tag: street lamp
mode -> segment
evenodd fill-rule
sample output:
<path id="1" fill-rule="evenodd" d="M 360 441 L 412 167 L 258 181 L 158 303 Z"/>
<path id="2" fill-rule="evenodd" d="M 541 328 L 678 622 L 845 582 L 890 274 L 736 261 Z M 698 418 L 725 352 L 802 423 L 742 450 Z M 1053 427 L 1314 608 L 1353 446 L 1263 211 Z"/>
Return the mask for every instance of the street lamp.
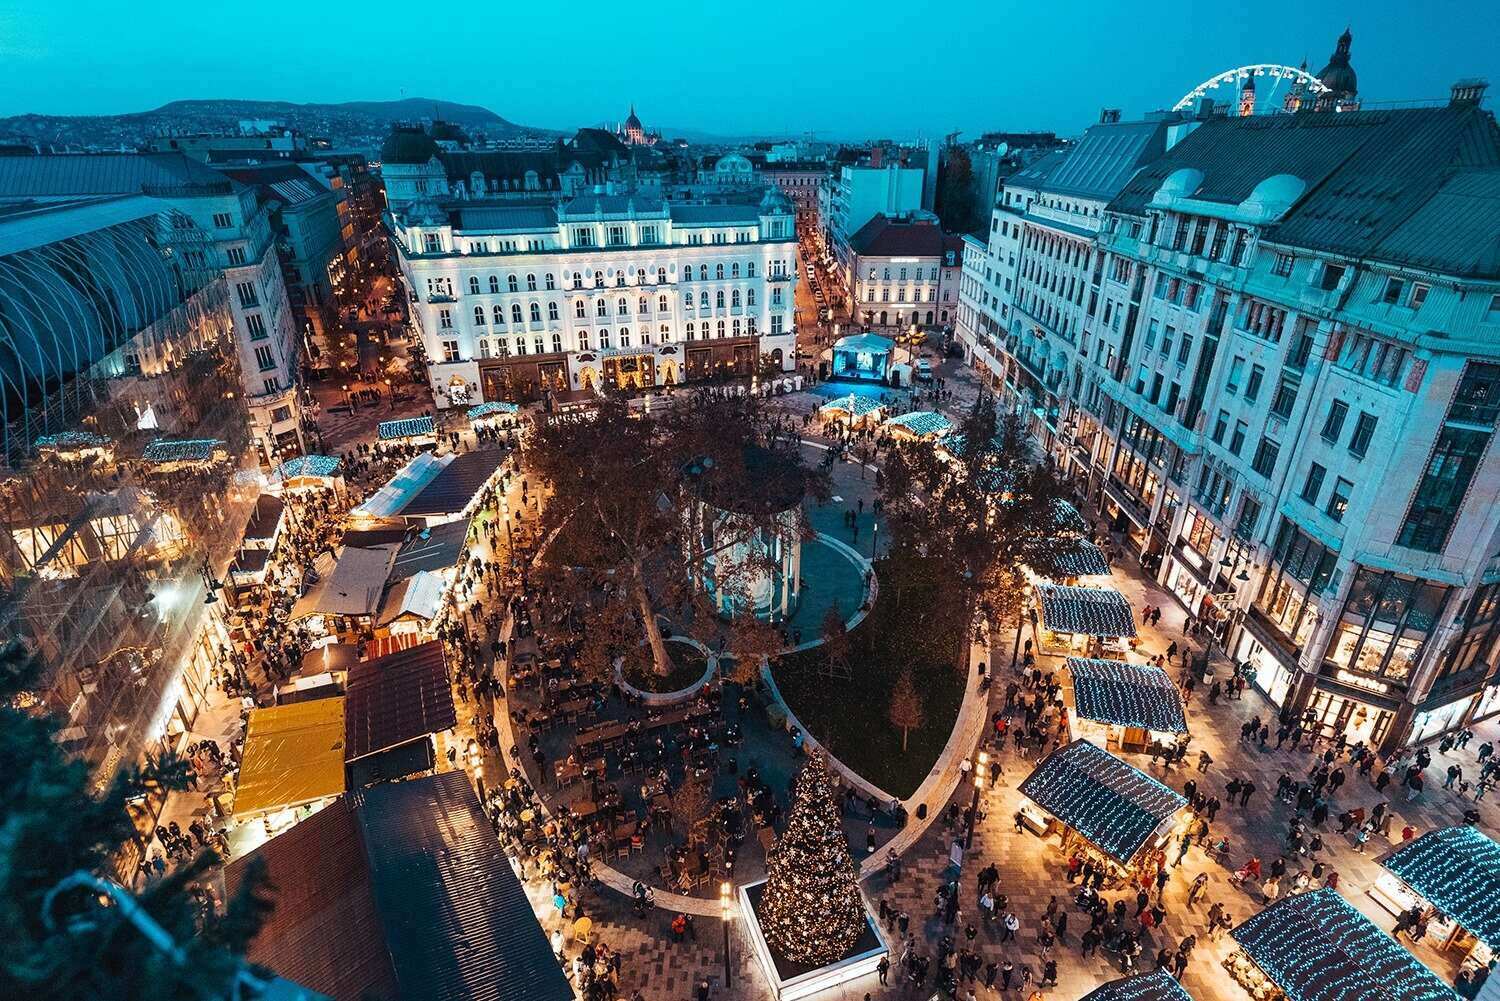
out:
<path id="1" fill-rule="evenodd" d="M 977 816 L 981 793 L 984 787 L 984 776 L 989 760 L 987 752 L 979 751 L 976 757 L 973 778 L 974 789 L 969 814 L 969 820 L 964 843 L 965 852 L 970 848 L 977 823 Z"/>
<path id="2" fill-rule="evenodd" d="M 730 952 L 730 924 L 732 916 L 731 903 L 731 883 L 727 881 L 722 881 L 720 887 L 721 922 L 723 927 L 724 943 L 724 985 L 727 991 L 732 986 L 732 978 Z"/>

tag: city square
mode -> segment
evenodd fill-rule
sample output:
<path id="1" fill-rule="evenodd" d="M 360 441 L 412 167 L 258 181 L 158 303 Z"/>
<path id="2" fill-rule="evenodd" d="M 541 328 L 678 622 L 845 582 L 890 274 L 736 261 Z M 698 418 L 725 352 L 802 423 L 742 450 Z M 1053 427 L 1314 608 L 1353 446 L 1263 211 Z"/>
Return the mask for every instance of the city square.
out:
<path id="1" fill-rule="evenodd" d="M 1476 49 L 1429 100 L 1411 80 L 1355 74 L 1360 24 L 1294 40 L 1331 51 L 1322 70 L 1265 60 L 1145 85 L 1137 108 L 1092 110 L 1056 132 L 993 101 L 974 112 L 1028 129 L 946 134 L 938 121 L 830 130 L 731 125 L 749 94 L 695 122 L 645 81 L 599 124 L 548 131 L 450 101 L 178 101 L 145 115 L 24 113 L 0 120 L 1 660 L 1 889 L 9 944 L 0 971 L 6 997 L 681 1001 L 916 998 L 1126 1001 L 1444 1001 L 1500 998 L 1500 813 L 1500 542 L 1500 137 Z"/>

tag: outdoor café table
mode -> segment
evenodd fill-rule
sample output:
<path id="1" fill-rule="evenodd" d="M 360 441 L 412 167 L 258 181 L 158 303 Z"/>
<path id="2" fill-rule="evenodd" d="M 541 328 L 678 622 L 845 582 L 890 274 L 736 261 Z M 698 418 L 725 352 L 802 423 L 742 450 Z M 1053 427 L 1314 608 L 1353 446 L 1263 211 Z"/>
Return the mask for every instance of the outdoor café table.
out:
<path id="1" fill-rule="evenodd" d="M 615 825 L 612 832 L 612 839 L 615 844 L 623 842 L 628 842 L 636 833 L 636 823 L 633 819 L 626 822 Z"/>
<path id="2" fill-rule="evenodd" d="M 553 707 L 553 711 L 558 714 L 566 716 L 567 715 L 580 713 L 588 709 L 591 704 L 591 700 L 586 698 L 581 698 L 564 702 Z"/>
<path id="3" fill-rule="evenodd" d="M 599 811 L 599 807 L 592 800 L 579 800 L 569 805 L 569 810 L 578 821 L 582 822 L 593 816 Z"/>
<path id="4" fill-rule="evenodd" d="M 555 769 L 556 781 L 558 785 L 565 785 L 583 777 L 583 768 L 578 764 L 565 759 L 556 762 Z"/>

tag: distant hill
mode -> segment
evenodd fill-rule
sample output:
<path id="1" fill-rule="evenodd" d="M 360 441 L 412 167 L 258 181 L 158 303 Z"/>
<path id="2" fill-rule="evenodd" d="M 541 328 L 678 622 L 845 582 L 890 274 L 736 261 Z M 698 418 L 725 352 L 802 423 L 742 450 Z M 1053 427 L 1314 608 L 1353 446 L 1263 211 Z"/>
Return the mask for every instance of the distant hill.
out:
<path id="1" fill-rule="evenodd" d="M 235 131 L 242 120 L 264 120 L 286 125 L 312 137 L 326 137 L 336 146 L 377 144 L 393 122 L 440 118 L 491 138 L 555 132 L 519 126 L 483 107 L 422 98 L 409 98 L 396 101 L 357 101 L 333 104 L 229 99 L 177 100 L 153 110 L 119 115 L 69 116 L 26 114 L 0 119 L 0 144 L 18 141 L 62 148 L 135 148 L 151 137 L 166 134 Z"/>

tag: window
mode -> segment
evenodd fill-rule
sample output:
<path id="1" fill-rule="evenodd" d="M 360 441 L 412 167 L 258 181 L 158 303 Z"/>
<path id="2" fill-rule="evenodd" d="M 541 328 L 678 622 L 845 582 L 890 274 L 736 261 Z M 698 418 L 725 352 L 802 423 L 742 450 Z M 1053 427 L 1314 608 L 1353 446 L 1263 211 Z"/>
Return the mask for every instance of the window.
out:
<path id="1" fill-rule="evenodd" d="M 1259 365 L 1253 365 L 1245 390 L 1244 397 L 1247 402 L 1256 402 L 1265 374 L 1263 367 Z"/>
<path id="2" fill-rule="evenodd" d="M 658 267 L 656 275 L 656 282 L 659 284 L 665 284 L 667 280 L 667 275 L 665 267 Z"/>
<path id="3" fill-rule="evenodd" d="M 1348 405 L 1341 400 L 1335 399 L 1330 404 L 1321 432 L 1321 437 L 1331 443 L 1336 443 L 1340 436 L 1341 430 L 1348 413 Z"/>
<path id="4" fill-rule="evenodd" d="M 1295 258 L 1291 254 L 1276 253 L 1274 257 L 1273 266 L 1272 270 L 1274 275 L 1282 277 L 1287 277 L 1291 275 Z"/>
<path id="5" fill-rule="evenodd" d="M 478 276 L 469 276 L 469 288 L 470 294 L 476 295 L 480 294 L 481 288 Z"/>
<path id="6" fill-rule="evenodd" d="M 1248 432 L 1248 424 L 1244 421 L 1237 421 L 1229 447 L 1229 451 L 1238 458 L 1243 448 Z"/>
<path id="7" fill-rule="evenodd" d="M 1491 432 L 1456 426 L 1445 426 L 1439 436 L 1396 541 L 1400 545 L 1427 552 L 1440 552 L 1459 513 L 1464 497 L 1491 438 Z"/>
<path id="8" fill-rule="evenodd" d="M 1243 541 L 1251 541 L 1261 510 L 1261 504 L 1247 490 L 1242 496 L 1240 513 L 1234 528 L 1234 534 Z"/>
<path id="9" fill-rule="evenodd" d="M 444 308 L 439 311 L 439 329 L 453 329 L 453 324 L 451 310 Z"/>
<path id="10" fill-rule="evenodd" d="M 718 290 L 715 294 L 715 304 L 717 309 L 725 309 L 725 294 L 723 290 Z"/>
<path id="11" fill-rule="evenodd" d="M 756 303 L 755 289 L 748 289 L 746 292 L 746 303 L 747 307 L 754 307 Z"/>
<path id="12" fill-rule="evenodd" d="M 1344 514 L 1348 507 L 1353 487 L 1353 483 L 1343 478 L 1337 478 L 1326 508 L 1326 513 L 1335 521 L 1341 521 Z"/>
<path id="13" fill-rule="evenodd" d="M 1221 410 L 1218 412 L 1211 438 L 1215 444 L 1223 444 L 1224 438 L 1227 431 L 1230 418 L 1230 414 L 1227 411 Z"/>
<path id="14" fill-rule="evenodd" d="M 560 317 L 557 302 L 548 302 L 547 307 L 548 317 L 549 321 L 558 321 Z"/>
<path id="15" fill-rule="evenodd" d="M 440 235 L 436 233 L 425 233 L 423 236 L 423 250 L 427 253 L 436 253 L 441 252 L 441 242 Z"/>
<path id="16" fill-rule="evenodd" d="M 1314 461 L 1310 466 L 1300 494 L 1301 498 L 1311 504 L 1316 504 L 1326 472 L 1326 468 Z"/>
<path id="17" fill-rule="evenodd" d="M 577 334 L 578 351 L 585 352 L 589 350 L 589 330 L 580 330 Z"/>
<path id="18" fill-rule="evenodd" d="M 1362 459 L 1367 453 L 1378 419 L 1370 413 L 1362 412 L 1358 418 L 1348 446 L 1349 453 L 1357 458 Z"/>
<path id="19" fill-rule="evenodd" d="M 1178 364 L 1186 364 L 1190 356 L 1193 343 L 1193 336 L 1184 330 L 1177 358 Z"/>
<path id="20" fill-rule="evenodd" d="M 1430 291 L 1430 286 L 1422 283 L 1413 283 L 1408 298 L 1407 305 L 1413 309 L 1420 309 L 1424 303 Z"/>
<path id="21" fill-rule="evenodd" d="M 227 249 L 228 262 L 231 266 L 244 265 L 247 259 L 244 246 L 233 246 Z"/>
<path id="22" fill-rule="evenodd" d="M 1161 343 L 1160 352 L 1163 358 L 1167 358 L 1171 356 L 1175 335 L 1175 328 L 1168 326 L 1164 330 L 1164 334 Z"/>
<path id="23" fill-rule="evenodd" d="M 494 325 L 499 326 L 503 326 L 505 321 L 504 306 L 497 304 L 492 307 L 492 317 Z"/>
<path id="24" fill-rule="evenodd" d="M 1400 302 L 1403 289 L 1405 284 L 1403 280 L 1395 277 L 1388 277 L 1381 295 L 1380 301 L 1386 304 L 1395 304 Z"/>
<path id="25" fill-rule="evenodd" d="M 527 274 L 526 279 L 527 291 L 537 291 L 537 282 L 535 274 Z"/>
<path id="26" fill-rule="evenodd" d="M 715 266 L 715 280 L 723 280 L 725 276 L 724 266 L 721 262 Z"/>
<path id="27" fill-rule="evenodd" d="M 476 305 L 473 310 L 475 326 L 486 326 L 486 314 L 483 305 Z"/>
<path id="28" fill-rule="evenodd" d="M 658 297 L 657 306 L 658 312 L 664 313 L 669 311 L 669 301 L 667 296 L 663 294 Z"/>
<path id="29" fill-rule="evenodd" d="M 1232 394 L 1237 392 L 1246 359 L 1242 356 L 1235 356 L 1232 361 L 1226 380 L 1225 387 L 1226 391 Z"/>
<path id="30" fill-rule="evenodd" d="M 529 315 L 531 323 L 541 323 L 541 312 L 539 303 L 534 302 L 529 304 Z"/>
<path id="31" fill-rule="evenodd" d="M 608 312 L 607 301 L 603 298 L 596 300 L 596 316 L 600 318 L 607 318 Z"/>
<path id="32" fill-rule="evenodd" d="M 459 341 L 452 339 L 442 341 L 442 345 L 445 362 L 455 362 L 459 360 Z"/>
<path id="33" fill-rule="evenodd" d="M 233 216 L 229 213 L 214 213 L 212 216 L 212 223 L 216 228 L 225 229 L 233 227 Z"/>
<path id="34" fill-rule="evenodd" d="M 500 290 L 498 275 L 493 275 L 488 276 L 488 286 L 490 294 L 498 294 Z"/>
<path id="35" fill-rule="evenodd" d="M 1279 418 L 1288 419 L 1295 405 L 1299 387 L 1297 380 L 1288 376 L 1283 376 L 1279 381 L 1271 406 L 1271 412 Z"/>
<path id="36" fill-rule="evenodd" d="M 263 345 L 255 348 L 254 354 L 259 371 L 271 371 L 276 368 L 276 361 L 274 353 L 268 345 Z"/>
<path id="37" fill-rule="evenodd" d="M 280 389 L 279 377 L 274 376 L 263 379 L 263 392 L 267 395 L 278 393 Z"/>
<path id="38" fill-rule="evenodd" d="M 608 227 L 607 241 L 610 246 L 621 246 L 625 244 L 625 231 L 623 226 L 616 225 L 612 225 Z"/>
<path id="39" fill-rule="evenodd" d="M 1322 291 L 1332 291 L 1336 289 L 1343 278 L 1345 273 L 1345 267 L 1330 263 L 1325 263 L 1323 267 L 1319 287 Z"/>
<path id="40" fill-rule="evenodd" d="M 562 336 L 560 332 L 554 332 L 552 335 L 552 351 L 555 353 L 561 353 L 563 350 Z"/>
<path id="41" fill-rule="evenodd" d="M 519 284 L 518 275 L 512 274 L 507 276 L 507 282 L 508 292 L 515 293 L 519 291 Z"/>
<path id="42" fill-rule="evenodd" d="M 594 245 L 594 234 L 592 228 L 588 227 L 578 227 L 573 230 L 572 245 L 576 247 L 590 247 Z M 596 277 L 603 278 L 596 273 Z"/>
<path id="43" fill-rule="evenodd" d="M 585 301 L 581 299 L 575 301 L 575 319 L 586 319 L 587 314 Z"/>
<path id="44" fill-rule="evenodd" d="M 257 313 L 245 313 L 246 325 L 252 341 L 256 341 L 264 339 L 269 335 L 262 316 Z"/>
<path id="45" fill-rule="evenodd" d="M 237 295 L 241 306 L 245 308 L 255 307 L 259 305 L 259 298 L 257 289 L 253 282 L 239 282 L 236 286 Z"/>
<path id="46" fill-rule="evenodd" d="M 1264 477 L 1269 478 L 1274 471 L 1279 453 L 1279 444 L 1263 436 L 1253 457 L 1252 467 L 1255 472 Z"/>

